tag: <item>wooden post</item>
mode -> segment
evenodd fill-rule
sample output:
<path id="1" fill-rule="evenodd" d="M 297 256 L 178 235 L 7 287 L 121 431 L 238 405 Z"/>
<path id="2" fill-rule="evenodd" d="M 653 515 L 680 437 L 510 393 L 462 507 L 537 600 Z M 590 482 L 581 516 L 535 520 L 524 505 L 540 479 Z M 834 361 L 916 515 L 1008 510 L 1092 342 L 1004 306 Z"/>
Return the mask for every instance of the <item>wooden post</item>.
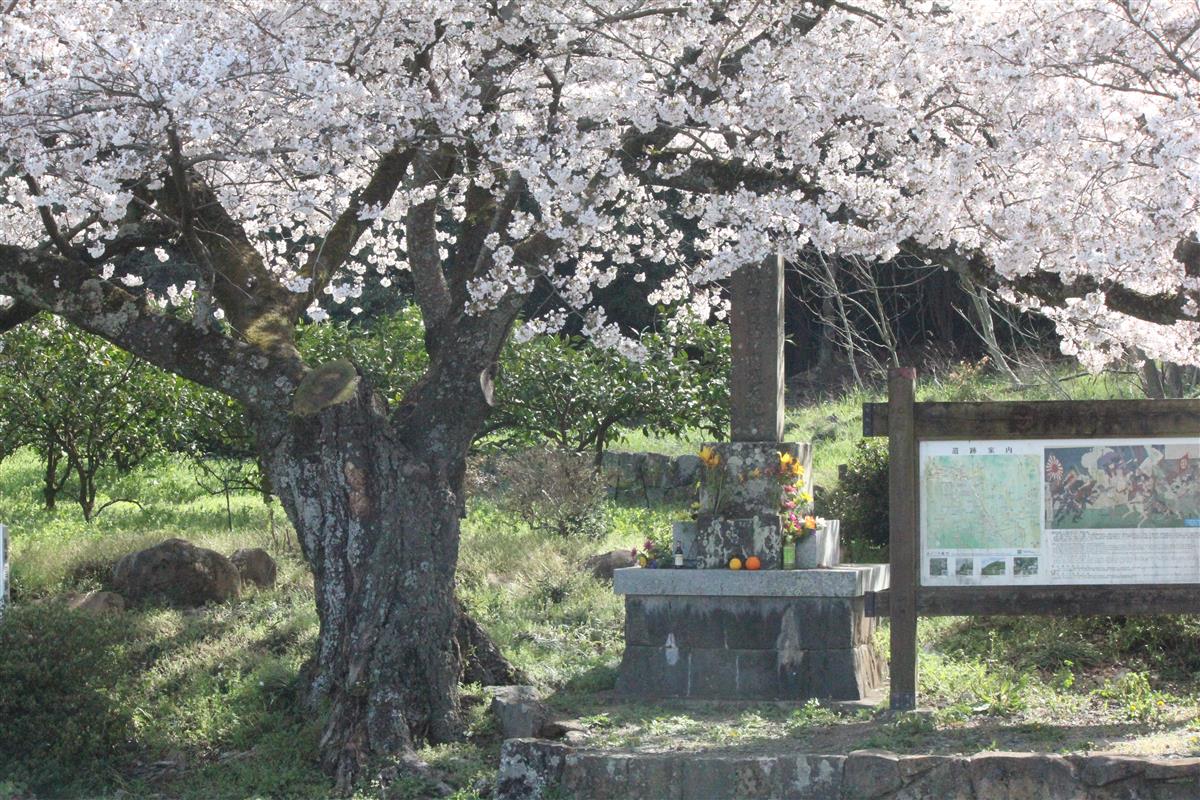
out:
<path id="1" fill-rule="evenodd" d="M 910 710 L 916 708 L 917 664 L 917 612 L 916 603 L 919 549 L 918 542 L 918 449 L 914 422 L 915 368 L 893 368 L 889 373 L 888 417 L 889 452 L 890 620 L 890 707 L 897 710 Z"/>

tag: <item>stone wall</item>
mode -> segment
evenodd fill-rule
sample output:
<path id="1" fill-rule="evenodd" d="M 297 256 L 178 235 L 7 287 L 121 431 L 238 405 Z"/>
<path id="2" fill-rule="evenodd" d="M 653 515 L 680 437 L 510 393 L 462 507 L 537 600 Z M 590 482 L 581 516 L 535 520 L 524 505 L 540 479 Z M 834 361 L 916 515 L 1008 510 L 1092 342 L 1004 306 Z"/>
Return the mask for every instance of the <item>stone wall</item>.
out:
<path id="1" fill-rule="evenodd" d="M 1153 759 L 1105 755 L 1073 755 L 991 752 L 968 756 L 901 755 L 865 749 L 845 755 L 786 754 L 748 755 L 677 753 L 629 754 L 594 752 L 544 740 L 514 739 L 504 742 L 497 782 L 497 800 L 771 800 L 1195 800 L 1200 797 L 1200 759 Z"/>
<path id="2" fill-rule="evenodd" d="M 655 453 L 606 451 L 603 456 L 602 467 L 606 483 L 612 496 L 617 499 L 629 502 L 655 504 L 665 502 L 693 502 L 697 496 L 697 483 L 700 477 L 701 462 L 697 455 L 669 456 Z"/>

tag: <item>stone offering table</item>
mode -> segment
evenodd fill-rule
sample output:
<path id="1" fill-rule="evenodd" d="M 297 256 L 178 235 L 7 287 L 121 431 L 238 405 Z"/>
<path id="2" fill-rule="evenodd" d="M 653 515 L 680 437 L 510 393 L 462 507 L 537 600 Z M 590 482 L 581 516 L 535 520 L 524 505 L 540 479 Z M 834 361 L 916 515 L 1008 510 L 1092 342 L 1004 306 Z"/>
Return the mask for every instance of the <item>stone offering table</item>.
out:
<path id="1" fill-rule="evenodd" d="M 884 682 L 885 665 L 869 642 L 876 622 L 864 614 L 864 593 L 888 588 L 888 565 L 844 565 L 825 569 L 748 571 L 626 568 L 614 572 L 614 591 L 626 596 L 625 649 L 616 689 L 625 696 L 643 698 L 683 698 L 733 700 L 863 700 Z"/>

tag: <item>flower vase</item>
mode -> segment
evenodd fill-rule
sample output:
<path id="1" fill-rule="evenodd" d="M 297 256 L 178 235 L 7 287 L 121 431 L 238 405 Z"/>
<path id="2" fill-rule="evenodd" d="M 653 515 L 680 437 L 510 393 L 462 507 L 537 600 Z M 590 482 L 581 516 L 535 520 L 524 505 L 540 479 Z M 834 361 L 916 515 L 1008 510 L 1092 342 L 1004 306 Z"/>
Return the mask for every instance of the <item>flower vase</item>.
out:
<path id="1" fill-rule="evenodd" d="M 813 569 L 819 567 L 823 549 L 822 545 L 823 531 L 818 529 L 810 532 L 794 544 L 795 552 L 794 569 Z"/>

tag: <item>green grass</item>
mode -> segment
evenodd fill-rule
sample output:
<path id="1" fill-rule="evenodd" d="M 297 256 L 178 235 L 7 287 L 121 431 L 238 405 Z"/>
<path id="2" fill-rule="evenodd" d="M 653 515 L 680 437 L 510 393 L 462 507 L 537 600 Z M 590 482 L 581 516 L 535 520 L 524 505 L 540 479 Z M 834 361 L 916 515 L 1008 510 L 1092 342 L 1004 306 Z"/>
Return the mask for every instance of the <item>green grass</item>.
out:
<path id="1" fill-rule="evenodd" d="M 330 784 L 315 764 L 320 725 L 296 707 L 295 688 L 300 667 L 312 652 L 317 632 L 311 578 L 294 545 L 294 537 L 277 507 L 272 537 L 267 508 L 252 494 L 232 497 L 232 529 L 228 528 L 224 498 L 204 495 L 184 462 L 169 458 L 124 477 L 108 476 L 107 496 L 135 497 L 141 505 L 114 504 L 88 526 L 65 492 L 53 513 L 42 509 L 39 465 L 33 452 L 21 451 L 0 463 L 0 513 L 10 528 L 15 601 L 1 628 L 10 646 L 0 648 L 0 710 L 23 709 L 24 727 L 0 726 L 0 798 L 26 791 L 49 797 L 164 796 L 174 798 L 329 797 Z M 460 566 L 460 596 L 515 662 L 545 691 L 611 689 L 620 655 L 623 607 L 618 597 L 579 568 L 583 558 L 606 549 L 638 547 L 653 527 L 663 534 L 682 509 L 610 507 L 611 531 L 604 540 L 547 538 L 481 497 L 464 522 Z M 169 537 L 180 537 L 227 554 L 240 547 L 260 546 L 272 551 L 281 566 L 277 589 L 194 612 L 142 608 L 100 622 L 44 599 L 102 586 L 116 558 Z M 463 787 L 459 800 L 473 797 L 472 785 L 493 775 L 500 743 L 478 686 L 463 695 L 472 736 L 466 743 L 426 749 L 421 755 Z M 424 798 L 425 787 L 389 787 L 390 796 Z M 87 730 L 79 728 L 78 708 L 92 709 Z M 37 687 L 36 701 L 16 695 Z M 364 798 L 383 790 L 366 786 Z"/>

